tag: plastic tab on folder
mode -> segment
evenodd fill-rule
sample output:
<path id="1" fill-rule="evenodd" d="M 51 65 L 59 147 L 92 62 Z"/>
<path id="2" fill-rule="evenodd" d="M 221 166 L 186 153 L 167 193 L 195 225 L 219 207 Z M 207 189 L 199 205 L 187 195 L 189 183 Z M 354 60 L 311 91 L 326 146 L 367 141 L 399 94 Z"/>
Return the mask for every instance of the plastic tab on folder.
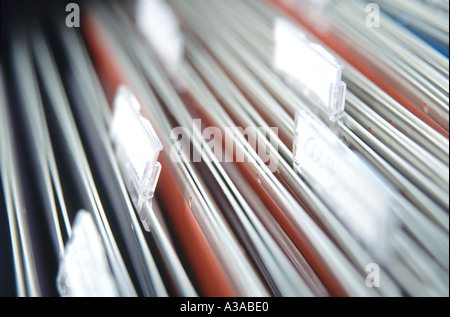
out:
<path id="1" fill-rule="evenodd" d="M 296 117 L 296 141 L 294 147 L 294 162 L 295 168 L 307 181 L 327 205 L 331 206 L 337 217 L 378 255 L 384 258 L 389 252 L 389 244 L 388 237 L 393 224 L 393 220 L 390 210 L 393 203 L 392 195 L 387 185 L 354 153 L 340 141 L 336 135 L 314 116 L 303 110 L 298 110 Z"/>
<path id="2" fill-rule="evenodd" d="M 284 3 L 291 6 L 297 10 L 302 16 L 304 18 L 312 22 L 317 29 L 325 31 L 329 26 L 324 19 L 325 12 L 331 4 L 331 0 L 283 0 Z M 317 23 L 317 21 L 321 21 L 321 23 Z"/>
<path id="3" fill-rule="evenodd" d="M 57 280 L 58 289 L 61 295 L 65 297 L 116 297 L 120 295 L 113 275 L 109 266 L 104 247 L 94 220 L 91 214 L 84 210 L 80 210 L 76 217 L 72 235 L 67 245 L 64 257 L 60 265 Z"/>
<path id="4" fill-rule="evenodd" d="M 161 143 L 149 121 L 143 117 L 140 113 L 141 106 L 131 91 L 125 85 L 118 88 L 114 104 L 114 111 L 110 131 L 111 137 L 115 146 L 116 155 L 128 190 L 134 204 L 138 212 L 145 229 L 149 232 L 149 216 L 145 214 L 145 209 L 142 207 L 145 201 L 151 203 L 160 173 L 161 169 L 161 164 L 157 161 L 159 154 L 163 148 Z"/>
<path id="5" fill-rule="evenodd" d="M 308 39 L 304 33 L 298 28 L 282 18 L 278 18 L 275 22 L 275 28 L 274 32 L 275 42 L 275 49 L 274 64 L 276 69 L 285 76 L 287 81 L 299 92 L 322 108 L 329 117 L 331 121 L 336 121 L 342 116 L 345 106 L 345 100 L 346 84 L 341 81 L 342 74 L 344 67 L 336 58 L 320 45 L 315 43 Z"/>
<path id="6" fill-rule="evenodd" d="M 138 28 L 148 42 L 156 52 L 166 68 L 170 73 L 176 70 L 182 62 L 184 57 L 184 41 L 181 34 L 179 22 L 172 10 L 165 0 L 146 0 L 142 1 L 138 1 L 136 7 L 136 16 Z"/>

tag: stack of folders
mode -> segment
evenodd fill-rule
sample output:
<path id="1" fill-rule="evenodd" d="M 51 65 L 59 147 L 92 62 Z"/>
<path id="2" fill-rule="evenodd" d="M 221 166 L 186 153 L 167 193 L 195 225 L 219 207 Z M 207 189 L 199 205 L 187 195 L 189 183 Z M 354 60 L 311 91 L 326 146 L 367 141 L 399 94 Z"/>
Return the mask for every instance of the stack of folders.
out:
<path id="1" fill-rule="evenodd" d="M 0 296 L 129 297 L 434 297 L 449 296 L 449 0 L 409 0 L 375 1 L 359 0 L 144 0 L 136 1 L 91 1 L 71 3 L 50 2 L 49 6 L 3 4 L 0 85 Z"/>

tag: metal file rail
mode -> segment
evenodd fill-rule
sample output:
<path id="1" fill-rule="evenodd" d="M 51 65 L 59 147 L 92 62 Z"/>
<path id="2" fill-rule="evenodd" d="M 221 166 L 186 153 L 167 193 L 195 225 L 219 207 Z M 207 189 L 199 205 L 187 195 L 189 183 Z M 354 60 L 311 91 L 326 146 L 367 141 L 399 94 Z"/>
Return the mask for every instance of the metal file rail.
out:
<path id="1" fill-rule="evenodd" d="M 449 45 L 449 37 L 448 39 L 449 29 L 448 17 L 449 11 L 449 1 L 419 1 L 421 0 L 409 1 L 401 0 L 390 3 L 388 3 L 382 8 L 387 12 L 407 25 L 431 38 L 443 43 L 444 44 Z M 403 21 L 405 14 L 408 18 Z"/>
<path id="2" fill-rule="evenodd" d="M 29 223 L 24 212 L 25 206 L 23 194 L 19 177 L 17 154 L 14 144 L 14 133 L 10 123 L 12 122 L 8 107 L 8 103 L 4 83 L 4 74 L 2 67 L 1 76 L 1 86 L 0 90 L 1 96 L 0 108 L 1 114 L 0 118 L 1 122 L 1 155 L 2 183 L 6 205 L 6 209 L 10 231 L 15 281 L 14 289 L 18 296 L 37 296 L 41 295 L 39 285 L 37 280 L 35 263 L 32 252 L 32 247 L 30 239 Z"/>
<path id="3" fill-rule="evenodd" d="M 358 41 L 360 46 L 364 46 L 369 51 L 376 47 L 377 53 L 373 58 L 379 58 L 383 64 L 390 72 L 394 71 L 400 75 L 408 88 L 404 93 L 412 94 L 417 98 L 416 105 L 420 105 L 419 100 L 424 106 L 424 112 L 437 123 L 448 132 L 448 74 L 443 74 L 437 69 L 425 60 L 420 58 L 408 48 L 391 35 L 401 33 L 397 31 L 400 28 L 394 23 L 384 25 L 383 28 L 379 28 L 378 32 L 364 28 L 364 24 L 357 24 L 355 17 L 364 16 L 364 3 L 358 5 L 355 3 L 346 2 L 337 6 L 336 10 L 330 10 L 330 14 L 341 32 L 345 32 L 346 36 L 351 37 L 354 41 Z M 443 67 L 448 71 L 447 64 Z M 345 19 L 347 23 L 341 23 Z M 404 40 L 407 41 L 408 37 Z"/>

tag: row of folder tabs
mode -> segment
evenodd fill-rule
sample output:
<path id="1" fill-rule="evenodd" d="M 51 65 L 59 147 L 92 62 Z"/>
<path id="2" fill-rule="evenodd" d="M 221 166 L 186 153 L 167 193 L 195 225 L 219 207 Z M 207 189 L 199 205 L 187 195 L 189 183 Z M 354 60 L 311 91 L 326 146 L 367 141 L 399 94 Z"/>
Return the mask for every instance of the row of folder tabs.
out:
<path id="1" fill-rule="evenodd" d="M 0 296 L 17 297 L 440 297 L 449 295 L 449 0 L 226 0 L 153 0 L 48 2 L 2 1 L 0 80 Z"/>

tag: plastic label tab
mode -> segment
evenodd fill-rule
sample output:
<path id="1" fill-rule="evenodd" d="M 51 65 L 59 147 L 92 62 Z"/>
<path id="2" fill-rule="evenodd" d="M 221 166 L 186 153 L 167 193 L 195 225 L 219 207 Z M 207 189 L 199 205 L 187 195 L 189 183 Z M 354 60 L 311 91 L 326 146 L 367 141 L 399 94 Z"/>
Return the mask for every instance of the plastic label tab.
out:
<path id="1" fill-rule="evenodd" d="M 156 52 L 161 61 L 169 72 L 173 72 L 177 70 L 184 59 L 184 39 L 180 30 L 180 25 L 176 16 L 168 4 L 163 0 L 142 0 L 137 2 L 136 7 L 136 14 L 137 26 L 148 42 Z"/>
<path id="2" fill-rule="evenodd" d="M 128 190 L 132 200 L 138 212 L 145 229 L 149 231 L 148 215 L 146 215 L 142 207 L 144 202 L 148 201 L 151 203 L 157 183 L 161 169 L 161 164 L 157 161 L 159 154 L 163 148 L 156 134 L 149 121 L 140 114 L 141 106 L 131 91 L 125 85 L 118 88 L 114 103 L 114 111 L 110 129 L 111 138 L 115 147 L 116 155 Z"/>
<path id="3" fill-rule="evenodd" d="M 303 110 L 298 110 L 296 117 L 296 141 L 294 147 L 294 162 L 296 171 L 305 179 L 318 195 L 329 207 L 343 224 L 371 249 L 374 254 L 384 257 L 391 252 L 389 245 L 389 236 L 394 223 L 391 213 L 391 209 L 394 201 L 391 187 L 356 154 L 352 151 L 320 121 L 314 116 Z"/>
<path id="4" fill-rule="evenodd" d="M 344 68 L 343 64 L 324 48 L 320 45 L 309 40 L 301 30 L 286 20 L 280 18 L 275 21 L 275 46 L 274 63 L 276 70 L 284 76 L 292 87 L 302 94 L 309 100 L 322 108 L 332 121 L 336 121 L 342 116 L 345 106 L 345 100 L 346 84 L 341 81 L 342 73 Z"/>
<path id="5" fill-rule="evenodd" d="M 106 253 L 97 228 L 92 216 L 88 211 L 80 210 L 76 216 L 71 237 L 66 247 L 66 251 L 60 265 L 57 280 L 57 285 L 61 296 L 68 297 L 116 297 L 120 295 L 117 285 L 111 271 L 107 258 Z"/>

